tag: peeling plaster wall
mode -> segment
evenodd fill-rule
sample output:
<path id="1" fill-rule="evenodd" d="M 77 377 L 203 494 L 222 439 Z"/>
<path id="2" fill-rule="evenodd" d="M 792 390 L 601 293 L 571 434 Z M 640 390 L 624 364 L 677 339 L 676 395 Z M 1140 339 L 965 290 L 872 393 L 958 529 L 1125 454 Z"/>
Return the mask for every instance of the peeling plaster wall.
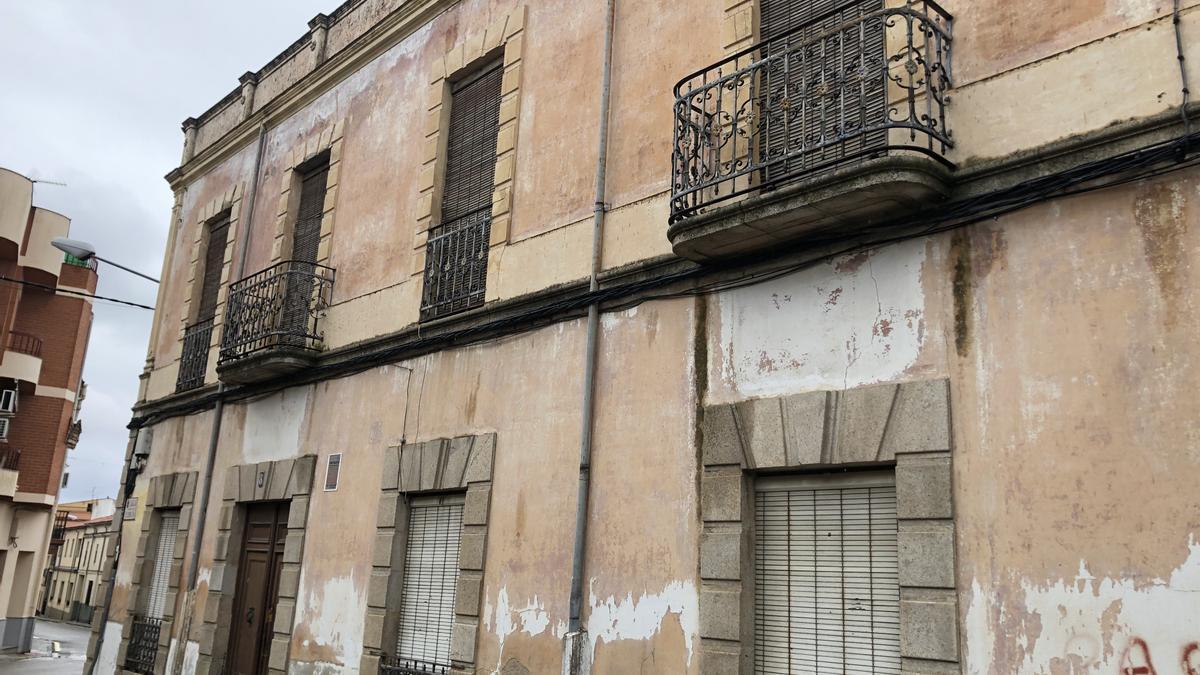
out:
<path id="1" fill-rule="evenodd" d="M 710 302 L 709 342 L 717 347 L 711 353 L 707 405 L 811 391 L 849 388 L 881 382 L 942 377 L 942 346 L 937 311 L 931 316 L 926 303 L 936 306 L 941 285 L 927 279 L 937 262 L 930 260 L 935 241 L 918 239 L 877 250 L 846 256 L 776 280 L 714 295 Z"/>
<path id="2" fill-rule="evenodd" d="M 953 237 L 950 276 L 958 282 L 949 311 L 958 315 L 951 362 L 957 444 L 955 471 L 959 542 L 959 571 L 967 663 L 972 673 L 1145 673 L 1193 675 L 1183 664 L 1184 651 L 1200 638 L 1200 550 L 1200 513 L 1194 506 L 1200 467 L 1200 426 L 1194 410 L 1200 376 L 1195 337 L 1200 328 L 1195 299 L 1200 291 L 1200 190 L 1194 168 L 1159 179 L 1043 204 Z"/>
<path id="3" fill-rule="evenodd" d="M 1165 177 L 1047 203 L 952 233 L 883 248 L 865 257 L 841 259 L 764 284 L 723 293 L 710 300 L 709 404 L 924 377 L 950 376 L 955 440 L 954 486 L 964 672 L 1192 675 L 1200 671 L 1200 513 L 1193 507 L 1200 473 L 1200 427 L 1194 406 L 1200 383 L 1195 337 L 1199 333 L 1200 171 L 1192 169 Z M 882 319 L 893 323 L 889 336 L 876 329 Z"/>

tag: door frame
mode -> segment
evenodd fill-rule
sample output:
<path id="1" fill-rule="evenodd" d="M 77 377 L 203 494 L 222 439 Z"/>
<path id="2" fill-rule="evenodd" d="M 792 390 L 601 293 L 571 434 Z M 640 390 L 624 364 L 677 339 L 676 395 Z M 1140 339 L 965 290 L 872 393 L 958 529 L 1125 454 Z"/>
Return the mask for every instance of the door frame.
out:
<path id="1" fill-rule="evenodd" d="M 203 623 L 193 623 L 189 638 L 200 645 L 195 674 L 222 673 L 231 646 L 232 624 L 240 560 L 239 544 L 243 535 L 248 503 L 268 501 L 290 501 L 285 542 L 279 579 L 274 626 L 267 660 L 270 672 L 286 672 L 296 606 L 310 498 L 315 472 L 317 456 L 310 454 L 295 458 L 226 467 L 209 587 L 206 599 Z"/>

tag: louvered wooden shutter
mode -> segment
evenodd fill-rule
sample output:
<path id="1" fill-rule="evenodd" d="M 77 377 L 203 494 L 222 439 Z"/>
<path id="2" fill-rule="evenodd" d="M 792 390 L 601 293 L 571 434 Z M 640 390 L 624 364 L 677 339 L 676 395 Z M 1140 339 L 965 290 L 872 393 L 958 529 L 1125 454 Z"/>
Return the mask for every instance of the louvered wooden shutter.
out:
<path id="1" fill-rule="evenodd" d="M 502 73 L 502 62 L 497 62 L 487 67 L 476 76 L 455 84 L 452 91 L 446 160 L 446 173 L 443 188 L 441 222 L 443 226 L 452 226 L 459 220 L 491 206 L 493 193 Z"/>
<path id="2" fill-rule="evenodd" d="M 301 175 L 301 190 L 297 217 L 294 227 L 291 259 L 299 261 L 313 263 L 317 258 L 329 167 L 327 158 Z"/>
<path id="3" fill-rule="evenodd" d="M 446 158 L 446 172 L 442 193 L 440 223 L 429 232 L 421 313 L 424 320 L 483 305 L 485 292 L 502 75 L 502 62 L 495 62 L 472 77 L 456 83 L 452 89 Z"/>
<path id="4" fill-rule="evenodd" d="M 197 318 L 198 323 L 214 318 L 217 299 L 219 292 L 229 225 L 229 216 L 227 214 L 210 225 L 207 247 L 205 253 L 201 292 Z"/>
<path id="5" fill-rule="evenodd" d="M 756 488 L 755 593 L 755 673 L 762 674 L 900 674 L 896 495 L 893 476 L 889 474 L 847 474 L 826 480 L 800 479 L 761 479 Z"/>
<path id="6" fill-rule="evenodd" d="M 459 549 L 462 526 L 462 496 L 456 495 L 413 501 L 409 508 L 408 534 L 404 565 L 399 630 L 396 655 L 401 664 L 448 667 L 450 663 L 450 642 L 453 623 L 456 585 L 459 572 Z M 429 672 L 445 672 L 432 668 Z"/>
<path id="7" fill-rule="evenodd" d="M 164 615 L 166 598 L 169 585 L 169 579 L 179 525 L 179 511 L 163 511 L 159 519 L 159 529 L 151 580 L 149 597 L 146 615 L 151 618 L 162 618 Z"/>
<path id="8" fill-rule="evenodd" d="M 764 72 L 761 97 L 764 160 L 789 155 L 793 158 L 767 166 L 766 180 L 836 163 L 842 159 L 854 157 L 886 144 L 886 131 L 862 132 L 886 122 L 885 53 L 885 27 L 882 17 L 846 24 L 883 8 L 883 0 L 761 0 L 760 31 L 768 64 Z M 816 37 L 843 25 L 847 27 L 814 42 Z"/>

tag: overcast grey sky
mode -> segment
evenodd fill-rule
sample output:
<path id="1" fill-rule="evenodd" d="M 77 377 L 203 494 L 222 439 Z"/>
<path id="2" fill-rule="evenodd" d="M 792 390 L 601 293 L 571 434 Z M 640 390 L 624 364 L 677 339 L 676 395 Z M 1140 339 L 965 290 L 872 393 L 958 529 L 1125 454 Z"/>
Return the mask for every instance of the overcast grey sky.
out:
<path id="1" fill-rule="evenodd" d="M 72 221 L 72 237 L 94 243 L 100 255 L 158 277 L 173 199 L 163 176 L 178 163 L 182 144 L 181 121 L 198 115 L 235 87 L 242 72 L 258 69 L 303 34 L 312 15 L 333 10 L 341 0 L 37 0 L 0 0 L 0 157 L 0 165 L 33 178 L 66 183 L 66 187 L 35 185 L 34 204 L 66 214 Z M 60 496 L 63 501 L 116 495 L 128 424 L 145 356 L 152 313 L 145 310 L 96 302 L 93 330 L 83 376 L 90 388 L 82 410 L 83 433 L 78 446 L 68 457 L 69 484 Z M 155 302 L 155 285 L 102 264 L 98 293 L 149 304 Z"/>

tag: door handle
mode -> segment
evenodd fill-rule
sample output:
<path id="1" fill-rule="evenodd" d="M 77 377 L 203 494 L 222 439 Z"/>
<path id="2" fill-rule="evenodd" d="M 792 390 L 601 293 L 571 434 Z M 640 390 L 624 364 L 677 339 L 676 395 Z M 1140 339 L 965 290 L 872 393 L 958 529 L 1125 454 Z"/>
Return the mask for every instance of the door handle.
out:
<path id="1" fill-rule="evenodd" d="M 246 620 L 247 624 L 252 624 L 254 620 L 254 616 L 255 608 L 251 607 L 247 609 Z"/>

